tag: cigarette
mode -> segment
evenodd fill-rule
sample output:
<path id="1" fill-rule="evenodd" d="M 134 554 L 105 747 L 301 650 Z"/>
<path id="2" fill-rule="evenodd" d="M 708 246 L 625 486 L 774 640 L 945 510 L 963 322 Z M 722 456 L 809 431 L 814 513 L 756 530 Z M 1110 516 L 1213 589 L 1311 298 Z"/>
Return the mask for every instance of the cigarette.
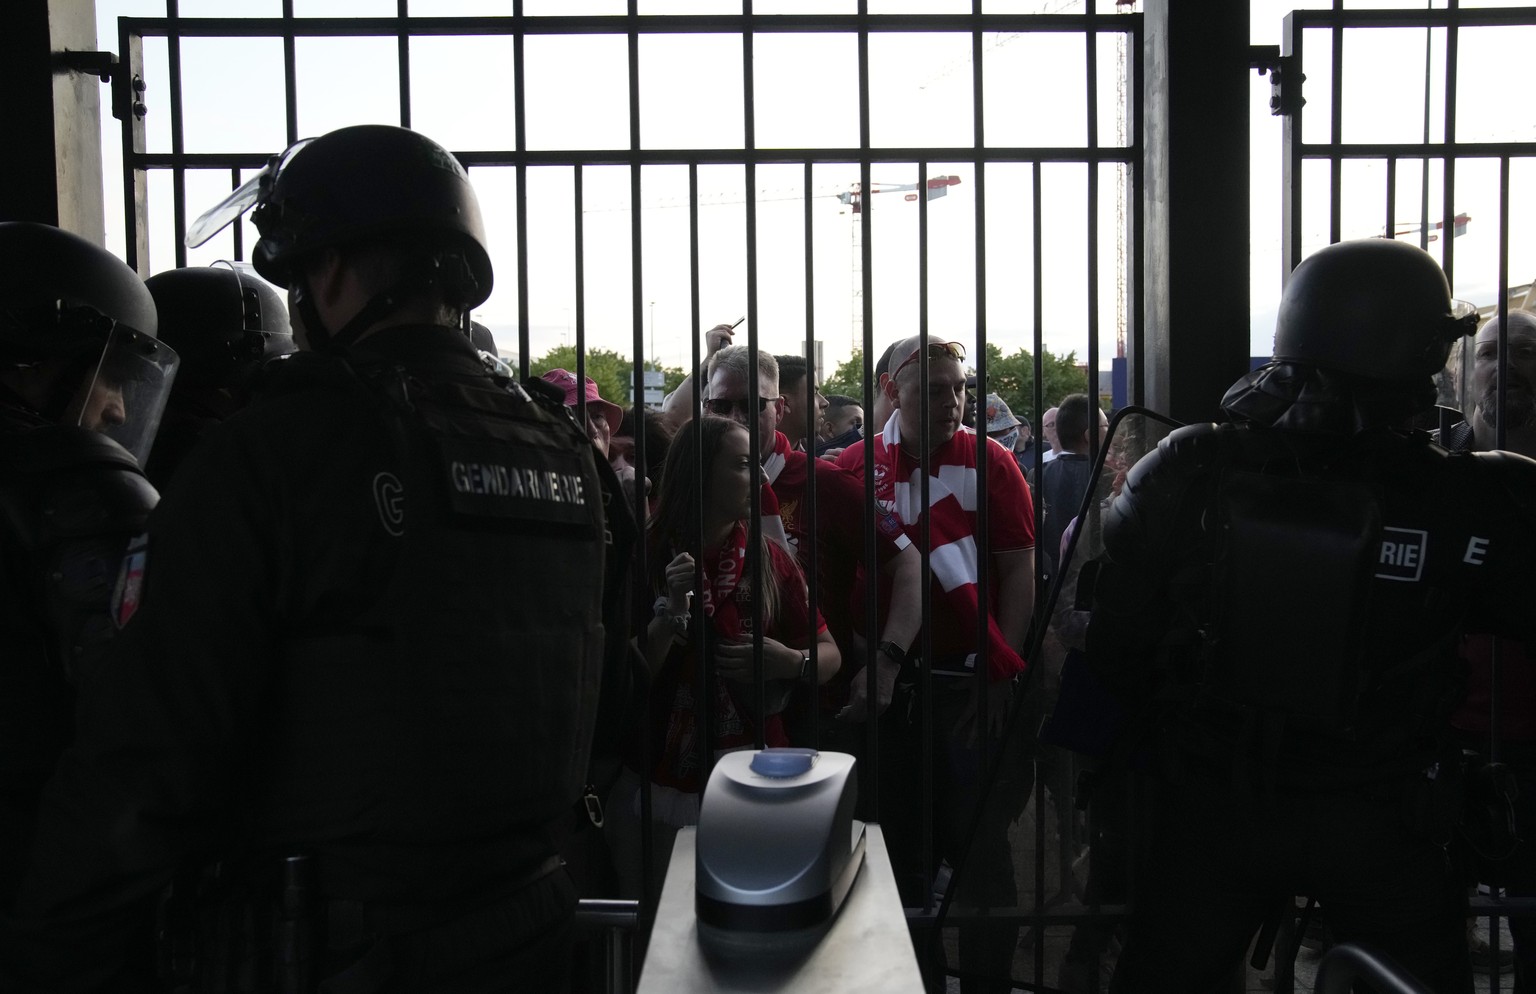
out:
<path id="1" fill-rule="evenodd" d="M 745 319 L 745 315 L 741 316 L 738 320 L 730 326 L 733 329 L 743 323 Z"/>

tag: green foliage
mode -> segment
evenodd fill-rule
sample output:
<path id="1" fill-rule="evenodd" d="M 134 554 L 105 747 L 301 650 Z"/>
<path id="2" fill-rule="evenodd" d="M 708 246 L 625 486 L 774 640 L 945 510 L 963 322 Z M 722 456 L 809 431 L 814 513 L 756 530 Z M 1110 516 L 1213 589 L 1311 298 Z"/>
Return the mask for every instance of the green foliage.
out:
<path id="1" fill-rule="evenodd" d="M 1038 434 L 1041 413 L 1069 394 L 1088 391 L 1086 373 L 1077 365 L 1075 351 L 1058 356 L 1044 349 L 1041 357 L 1042 407 L 1037 410 L 1034 398 L 1035 382 L 1034 356 L 1027 350 L 1022 348 L 1005 357 L 997 346 L 988 343 L 986 347 L 989 391 L 999 394 L 1017 416 L 1027 418 Z"/>
<path id="2" fill-rule="evenodd" d="M 841 394 L 863 400 L 863 361 L 862 350 L 854 350 L 850 358 L 839 365 L 830 376 L 826 377 L 821 386 L 823 395 Z"/>
<path id="3" fill-rule="evenodd" d="M 590 347 L 586 353 L 586 375 L 596 383 L 603 398 L 624 407 L 629 407 L 634 380 L 633 366 L 629 358 L 611 350 Z M 563 345 L 552 349 L 543 356 L 530 362 L 530 374 L 536 377 L 554 368 L 563 368 L 575 373 L 577 369 L 577 352 L 574 346 Z M 674 391 L 686 375 L 682 369 L 669 367 L 658 367 L 655 363 L 647 361 L 644 367 L 649 370 L 661 368 L 665 378 L 664 392 Z"/>

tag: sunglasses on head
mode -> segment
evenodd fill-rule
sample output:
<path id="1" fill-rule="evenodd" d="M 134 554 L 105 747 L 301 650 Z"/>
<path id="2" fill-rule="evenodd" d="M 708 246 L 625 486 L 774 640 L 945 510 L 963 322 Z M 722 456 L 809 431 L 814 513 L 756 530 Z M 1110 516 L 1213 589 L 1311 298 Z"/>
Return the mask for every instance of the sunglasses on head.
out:
<path id="1" fill-rule="evenodd" d="M 708 413 L 719 416 L 728 416 L 737 411 L 746 412 L 749 401 L 745 399 L 737 400 L 718 398 L 703 400 L 703 408 Z M 765 411 L 767 406 L 780 398 L 760 396 L 758 400 L 758 413 Z"/>
<path id="2" fill-rule="evenodd" d="M 963 363 L 966 355 L 965 347 L 959 343 L 947 342 L 945 343 L 929 343 L 926 347 L 927 353 L 930 359 L 939 359 L 947 357 Z M 923 346 L 915 349 L 905 360 L 897 366 L 895 372 L 891 375 L 893 379 L 897 376 L 907 367 L 918 361 L 924 350 Z"/>

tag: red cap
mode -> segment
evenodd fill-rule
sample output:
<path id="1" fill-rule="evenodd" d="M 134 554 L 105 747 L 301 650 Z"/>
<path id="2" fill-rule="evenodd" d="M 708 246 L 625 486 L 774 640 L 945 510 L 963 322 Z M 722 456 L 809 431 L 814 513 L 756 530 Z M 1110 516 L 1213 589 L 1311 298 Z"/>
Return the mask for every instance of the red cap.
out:
<path id="1" fill-rule="evenodd" d="M 602 398 L 594 381 L 588 376 L 585 386 L 586 401 L 588 408 L 596 413 L 601 413 L 608 423 L 610 431 L 617 432 L 623 417 L 623 410 L 617 405 Z M 578 406 L 577 389 L 577 379 L 574 373 L 562 368 L 556 368 L 544 373 L 541 378 L 562 389 L 565 395 L 565 405 L 574 409 Z"/>

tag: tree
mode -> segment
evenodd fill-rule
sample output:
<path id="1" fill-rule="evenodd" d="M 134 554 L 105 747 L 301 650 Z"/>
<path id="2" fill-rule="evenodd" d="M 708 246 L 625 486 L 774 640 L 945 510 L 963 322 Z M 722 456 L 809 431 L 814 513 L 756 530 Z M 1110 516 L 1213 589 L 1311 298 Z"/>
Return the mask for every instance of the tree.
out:
<path id="1" fill-rule="evenodd" d="M 634 382 L 633 364 L 629 358 L 611 350 L 590 347 L 586 352 L 586 375 L 593 380 L 603 398 L 624 407 L 630 406 Z M 563 345 L 552 349 L 543 356 L 530 363 L 530 375 L 537 377 L 552 369 L 563 368 L 575 373 L 577 369 L 577 351 L 574 346 Z M 644 368 L 648 370 L 661 369 L 665 377 L 663 393 L 675 390 L 686 374 L 679 368 L 659 367 L 656 363 L 647 361 Z"/>
<path id="2" fill-rule="evenodd" d="M 821 388 L 823 395 L 841 394 L 863 400 L 863 359 L 862 350 L 855 349 L 847 360 L 837 366 L 833 373 L 822 382 Z"/>
<path id="3" fill-rule="evenodd" d="M 1086 374 L 1076 361 L 1075 351 L 1058 356 L 1045 349 L 1041 356 L 1042 407 L 1037 409 L 1035 401 L 1035 378 L 1034 357 L 1023 347 L 1006 357 L 997 346 L 988 343 L 986 347 L 989 391 L 999 394 L 1016 416 L 1028 419 L 1038 433 L 1039 417 L 1043 410 L 1057 405 L 1061 399 L 1072 393 L 1089 392 Z"/>

